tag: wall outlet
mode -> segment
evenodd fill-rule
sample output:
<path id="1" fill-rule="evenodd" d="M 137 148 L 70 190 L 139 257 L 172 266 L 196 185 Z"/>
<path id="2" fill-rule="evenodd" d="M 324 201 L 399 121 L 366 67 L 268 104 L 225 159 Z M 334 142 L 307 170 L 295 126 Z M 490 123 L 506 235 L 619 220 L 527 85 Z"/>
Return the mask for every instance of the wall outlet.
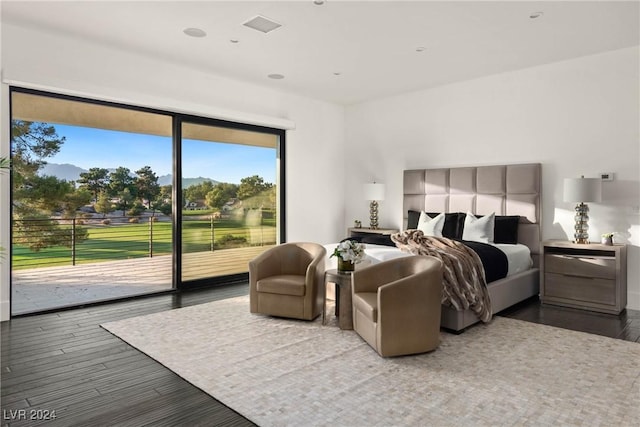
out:
<path id="1" fill-rule="evenodd" d="M 613 181 L 614 179 L 614 173 L 600 173 L 600 177 L 602 181 Z"/>

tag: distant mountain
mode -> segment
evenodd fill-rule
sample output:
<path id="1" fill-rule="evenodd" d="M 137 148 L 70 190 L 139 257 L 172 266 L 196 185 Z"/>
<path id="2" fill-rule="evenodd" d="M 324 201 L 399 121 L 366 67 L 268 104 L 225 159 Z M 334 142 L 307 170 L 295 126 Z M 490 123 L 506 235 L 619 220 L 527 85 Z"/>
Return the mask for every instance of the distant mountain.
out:
<path id="1" fill-rule="evenodd" d="M 172 183 L 173 178 L 172 174 L 167 174 L 158 177 L 158 182 L 160 186 L 171 185 Z"/>
<path id="2" fill-rule="evenodd" d="M 211 181 L 215 185 L 219 183 L 219 181 L 210 178 L 200 177 L 195 178 L 183 178 L 182 183 L 182 188 L 184 189 L 194 185 L 200 184 L 205 181 Z M 158 182 L 161 186 L 168 185 L 172 184 L 172 180 L 173 178 L 172 174 L 167 174 L 158 177 Z"/>
<path id="3" fill-rule="evenodd" d="M 52 176 L 69 181 L 77 181 L 82 173 L 88 172 L 88 170 L 82 168 L 71 164 L 65 164 L 47 163 L 40 171 L 40 175 L 45 175 Z M 183 178 L 182 187 L 186 188 L 190 186 L 199 184 L 205 181 L 211 181 L 214 185 L 220 182 L 210 178 L 200 177 L 196 178 Z M 162 186 L 172 184 L 172 174 L 167 174 L 158 177 L 158 183 Z M 109 172 L 115 171 L 115 168 L 109 168 Z"/>
<path id="4" fill-rule="evenodd" d="M 215 185 L 221 182 L 212 179 L 210 178 L 198 177 L 196 178 L 183 178 L 182 183 L 182 189 L 187 188 L 193 185 L 201 184 L 202 182 L 207 181 L 211 181 L 213 185 Z"/>
<path id="5" fill-rule="evenodd" d="M 80 173 L 88 172 L 88 170 L 79 167 L 71 164 L 66 164 L 46 163 L 42 168 L 39 174 L 42 176 L 46 175 L 49 176 L 54 176 L 60 179 L 63 179 L 67 181 L 77 181 L 80 177 Z"/>

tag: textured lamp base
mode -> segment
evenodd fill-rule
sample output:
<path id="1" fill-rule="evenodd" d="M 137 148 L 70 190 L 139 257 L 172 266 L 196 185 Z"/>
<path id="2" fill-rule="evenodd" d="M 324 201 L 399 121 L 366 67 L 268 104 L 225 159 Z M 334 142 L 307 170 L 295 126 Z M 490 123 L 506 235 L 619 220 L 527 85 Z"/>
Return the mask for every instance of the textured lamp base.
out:
<path id="1" fill-rule="evenodd" d="M 379 226 L 378 221 L 378 205 L 377 201 L 371 201 L 370 206 L 370 228 L 373 229 L 378 229 Z"/>
<path id="2" fill-rule="evenodd" d="M 578 244 L 586 244 L 590 243 L 589 241 L 588 228 L 589 230 L 588 223 L 589 218 L 588 214 L 589 210 L 588 206 L 584 203 L 580 203 L 575 207 L 576 214 L 574 218 L 575 219 L 574 236 L 574 242 Z"/>

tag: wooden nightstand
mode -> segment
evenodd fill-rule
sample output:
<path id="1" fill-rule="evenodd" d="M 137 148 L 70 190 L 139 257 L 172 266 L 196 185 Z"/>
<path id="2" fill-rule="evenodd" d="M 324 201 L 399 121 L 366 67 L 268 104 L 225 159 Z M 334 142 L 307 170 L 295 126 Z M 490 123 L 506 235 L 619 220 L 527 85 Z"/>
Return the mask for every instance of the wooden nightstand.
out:
<path id="1" fill-rule="evenodd" d="M 540 296 L 542 303 L 558 305 L 612 314 L 618 314 L 625 309 L 627 301 L 627 268 L 626 245 L 617 245 L 609 246 L 595 243 L 587 244 L 577 244 L 565 241 L 554 241 L 543 241 L 543 253 L 541 265 L 541 277 Z"/>
<path id="2" fill-rule="evenodd" d="M 348 237 L 351 237 L 364 234 L 372 234 L 389 235 L 400 232 L 396 229 L 384 229 L 380 228 L 376 229 L 366 228 L 358 228 L 352 227 L 348 229 Z"/>

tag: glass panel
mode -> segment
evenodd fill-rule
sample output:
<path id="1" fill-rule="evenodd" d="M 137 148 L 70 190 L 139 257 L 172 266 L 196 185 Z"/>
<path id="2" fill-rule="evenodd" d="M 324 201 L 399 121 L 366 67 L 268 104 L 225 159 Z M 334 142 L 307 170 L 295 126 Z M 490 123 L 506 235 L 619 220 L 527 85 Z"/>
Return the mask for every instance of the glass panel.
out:
<path id="1" fill-rule="evenodd" d="M 278 228 L 279 218 L 277 192 L 279 135 L 218 126 L 184 123 L 182 127 L 182 230 L 182 282 L 248 272 L 248 261 L 278 242 Z"/>
<path id="2" fill-rule="evenodd" d="M 171 203 L 172 175 L 172 116 L 36 94 L 12 91 L 12 304 L 12 315 L 170 289 L 172 285 L 172 226 Z"/>

